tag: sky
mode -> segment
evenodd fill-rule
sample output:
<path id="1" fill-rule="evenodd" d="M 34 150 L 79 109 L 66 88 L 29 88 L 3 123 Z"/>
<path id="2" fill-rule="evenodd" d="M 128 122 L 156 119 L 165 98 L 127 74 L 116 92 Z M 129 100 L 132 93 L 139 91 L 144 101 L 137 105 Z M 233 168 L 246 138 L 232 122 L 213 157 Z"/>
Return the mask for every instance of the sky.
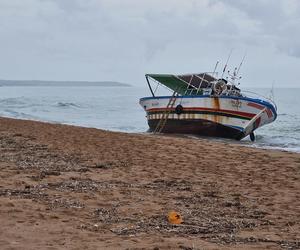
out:
<path id="1" fill-rule="evenodd" d="M 221 72 L 231 50 L 233 51 L 228 65 L 230 70 L 238 66 L 246 53 L 246 58 L 241 69 L 241 86 L 250 87 L 269 87 L 273 84 L 277 87 L 300 87 L 300 0 L 146 0 L 0 0 L 0 79 L 39 80 L 119 81 L 138 86 L 145 85 L 144 73 L 169 73 L 173 74 L 196 73 L 212 71 L 217 61 L 221 61 L 218 68 Z"/>

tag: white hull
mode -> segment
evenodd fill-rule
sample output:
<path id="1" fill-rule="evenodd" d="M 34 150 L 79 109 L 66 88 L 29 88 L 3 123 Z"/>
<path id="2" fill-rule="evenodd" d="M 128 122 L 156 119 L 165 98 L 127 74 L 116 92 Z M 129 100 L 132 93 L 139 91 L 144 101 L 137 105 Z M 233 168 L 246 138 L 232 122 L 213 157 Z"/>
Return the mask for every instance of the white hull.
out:
<path id="1" fill-rule="evenodd" d="M 243 135 L 238 137 L 244 137 L 251 133 L 258 128 L 266 124 L 273 122 L 276 118 L 276 108 L 270 103 L 266 101 L 244 97 L 235 97 L 221 96 L 217 97 L 207 96 L 183 96 L 177 97 L 173 107 L 166 110 L 171 97 L 148 97 L 140 99 L 140 104 L 147 113 L 147 117 L 150 128 L 157 121 L 162 118 L 164 113 L 169 111 L 168 120 L 170 123 L 172 120 L 173 127 L 176 131 L 176 121 L 187 121 L 194 122 L 193 127 L 197 125 L 197 121 L 202 121 L 198 126 L 202 126 L 204 120 L 215 125 L 220 125 L 219 129 L 226 127 L 235 129 L 237 134 L 238 133 Z M 183 107 L 180 113 L 176 112 L 176 107 L 179 105 Z M 177 124 L 182 127 L 182 122 Z"/>

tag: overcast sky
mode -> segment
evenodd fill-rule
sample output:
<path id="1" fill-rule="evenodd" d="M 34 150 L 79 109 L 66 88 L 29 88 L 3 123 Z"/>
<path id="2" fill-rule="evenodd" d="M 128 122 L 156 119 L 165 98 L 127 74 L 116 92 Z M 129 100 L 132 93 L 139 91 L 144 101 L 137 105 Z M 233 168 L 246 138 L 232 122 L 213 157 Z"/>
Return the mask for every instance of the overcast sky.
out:
<path id="1" fill-rule="evenodd" d="M 247 87 L 279 85 L 300 87 L 300 0 L 294 0 L 98 0 L 0 0 L 0 79 L 23 79 L 62 80 L 111 80 L 140 85 L 145 85 L 144 73 L 172 73 L 176 74 L 194 72 L 212 71 L 217 60 L 224 64 L 231 48 L 233 52 L 229 65 L 233 67 L 238 65 L 247 50 L 247 58 L 241 70 L 243 78 L 242 84 Z"/>

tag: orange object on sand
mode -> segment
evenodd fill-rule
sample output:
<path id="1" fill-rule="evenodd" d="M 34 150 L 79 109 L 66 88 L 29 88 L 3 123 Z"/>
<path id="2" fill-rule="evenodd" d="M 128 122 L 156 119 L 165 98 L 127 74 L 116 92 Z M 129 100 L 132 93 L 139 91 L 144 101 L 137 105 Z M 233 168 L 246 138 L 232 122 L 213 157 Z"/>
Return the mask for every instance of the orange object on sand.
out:
<path id="1" fill-rule="evenodd" d="M 183 221 L 182 216 L 178 213 L 174 211 L 171 211 L 168 215 L 168 221 L 172 224 L 181 224 Z"/>

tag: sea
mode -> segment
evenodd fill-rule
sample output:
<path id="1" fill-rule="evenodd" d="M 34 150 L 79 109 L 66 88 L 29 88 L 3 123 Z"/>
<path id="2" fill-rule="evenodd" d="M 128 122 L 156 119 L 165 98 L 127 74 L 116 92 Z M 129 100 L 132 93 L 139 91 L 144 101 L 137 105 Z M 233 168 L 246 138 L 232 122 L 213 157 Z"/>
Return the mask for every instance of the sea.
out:
<path id="1" fill-rule="evenodd" d="M 129 133 L 146 133 L 148 129 L 144 110 L 139 106 L 139 98 L 149 96 L 149 91 L 146 86 L 86 86 L 82 81 L 80 85 L 68 86 L 41 86 L 37 85 L 25 86 L 0 86 L 0 116 L 21 119 L 33 120 L 97 128 L 112 131 L 119 131 Z M 248 137 L 239 142 L 235 142 L 245 146 L 283 150 L 300 153 L 300 88 L 273 88 L 273 96 L 278 108 L 278 116 L 276 121 L 256 130 L 256 141 L 252 143 Z M 265 96 L 269 96 L 272 89 L 262 88 L 259 89 L 247 89 Z M 209 138 L 210 140 L 229 141 L 225 139 Z"/>

